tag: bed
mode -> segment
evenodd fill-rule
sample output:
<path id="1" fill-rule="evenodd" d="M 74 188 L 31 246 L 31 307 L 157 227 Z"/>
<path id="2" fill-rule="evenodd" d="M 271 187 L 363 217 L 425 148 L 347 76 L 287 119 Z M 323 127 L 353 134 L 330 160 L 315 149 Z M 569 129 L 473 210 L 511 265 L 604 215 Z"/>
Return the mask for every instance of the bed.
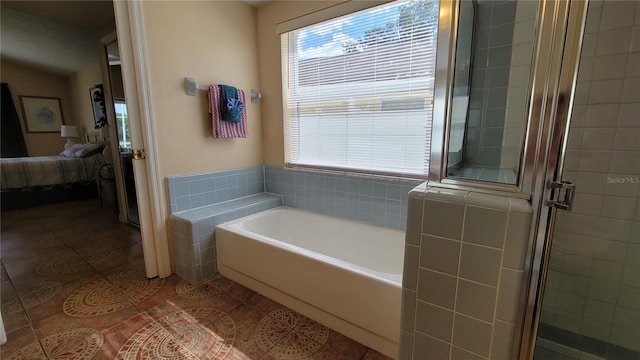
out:
<path id="1" fill-rule="evenodd" d="M 103 143 L 76 144 L 66 149 L 59 156 L 50 156 L 11 158 L 0 158 L 0 197 L 2 210 L 21 208 L 61 201 L 81 199 L 91 197 L 97 197 L 97 189 L 95 182 L 97 169 L 105 163 L 102 151 L 104 147 Z"/>

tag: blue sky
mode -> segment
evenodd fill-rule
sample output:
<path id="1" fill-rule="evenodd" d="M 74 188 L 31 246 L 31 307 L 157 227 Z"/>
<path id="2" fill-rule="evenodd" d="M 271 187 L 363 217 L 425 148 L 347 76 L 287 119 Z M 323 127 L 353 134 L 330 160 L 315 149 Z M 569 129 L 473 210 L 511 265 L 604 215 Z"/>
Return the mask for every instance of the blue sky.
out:
<path id="1" fill-rule="evenodd" d="M 342 43 L 351 39 L 357 39 L 361 38 L 365 31 L 375 26 L 383 25 L 392 20 L 396 19 L 399 13 L 399 7 L 402 2 L 395 2 L 370 10 L 366 10 L 353 14 L 332 20 L 298 31 L 298 46 L 300 58 L 308 58 L 326 56 L 334 56 L 342 54 Z M 373 16 L 379 16 L 384 15 L 380 20 L 372 25 Z"/>

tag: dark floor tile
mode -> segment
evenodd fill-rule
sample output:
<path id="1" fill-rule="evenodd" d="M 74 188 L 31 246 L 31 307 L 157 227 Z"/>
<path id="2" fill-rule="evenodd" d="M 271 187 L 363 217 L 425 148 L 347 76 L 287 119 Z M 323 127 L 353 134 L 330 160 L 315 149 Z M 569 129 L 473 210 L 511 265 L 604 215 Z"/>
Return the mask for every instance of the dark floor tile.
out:
<path id="1" fill-rule="evenodd" d="M 369 349 L 363 345 L 343 335 L 332 330 L 330 330 L 328 338 L 325 345 L 329 348 L 334 352 L 342 356 L 347 359 L 362 359 L 366 353 Z"/>
<path id="2" fill-rule="evenodd" d="M 53 253 L 68 250 L 65 244 L 59 240 L 55 239 L 49 239 L 43 238 L 42 240 L 33 242 L 27 245 L 19 247 L 15 247 L 11 249 L 2 251 L 2 263 L 7 264 L 12 263 L 17 261 L 22 262 L 28 259 L 35 259 L 48 256 Z"/>
<path id="3" fill-rule="evenodd" d="M 27 359 L 32 360 L 47 359 L 31 327 L 26 327 L 7 334 L 7 341 L 4 345 L 0 346 L 0 358 L 6 360 L 20 360 Z"/>
<path id="4" fill-rule="evenodd" d="M 28 286 L 29 283 L 41 281 L 55 281 L 63 283 L 67 283 L 96 274 L 96 271 L 83 259 L 72 250 L 67 248 L 40 256 L 27 258 L 22 261 L 8 263 L 4 263 L 8 275 L 13 281 L 19 294 L 21 287 Z"/>
<path id="5" fill-rule="evenodd" d="M 29 326 L 29 321 L 26 313 L 9 279 L 1 282 L 0 294 L 0 298 L 2 318 L 4 325 L 5 331 L 9 333 Z"/>
<path id="6" fill-rule="evenodd" d="M 374 350 L 368 350 L 365 356 L 362 360 L 393 360 L 393 359 Z"/>
<path id="7" fill-rule="evenodd" d="M 53 235 L 49 233 L 37 233 L 26 236 L 20 236 L 6 239 L 4 234 L 2 234 L 1 249 L 1 258 L 3 263 L 9 263 L 15 261 L 21 261 L 26 257 L 34 257 L 46 255 L 66 247 L 64 243 Z"/>
<path id="8" fill-rule="evenodd" d="M 247 300 L 247 304 L 255 307 L 261 310 L 266 313 L 282 306 L 282 305 L 261 294 L 256 294 Z"/>
<path id="9" fill-rule="evenodd" d="M 0 264 L 0 280 L 3 281 L 9 280 L 9 278 L 5 269 L 3 265 Z"/>
<path id="10" fill-rule="evenodd" d="M 76 250 L 81 254 L 92 267 L 98 271 L 102 271 L 108 269 L 128 264 L 132 262 L 143 260 L 143 253 L 141 245 L 128 244 L 126 245 L 96 248 L 90 247 Z"/>

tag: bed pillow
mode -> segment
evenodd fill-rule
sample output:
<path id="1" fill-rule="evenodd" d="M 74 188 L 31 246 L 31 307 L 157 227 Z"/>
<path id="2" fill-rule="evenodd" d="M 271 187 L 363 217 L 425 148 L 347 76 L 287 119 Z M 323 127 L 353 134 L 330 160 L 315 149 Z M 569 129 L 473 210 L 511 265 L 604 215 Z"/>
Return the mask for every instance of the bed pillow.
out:
<path id="1" fill-rule="evenodd" d="M 73 145 L 68 147 L 58 155 L 65 157 L 71 158 L 76 156 L 74 154 L 81 148 L 82 148 L 84 144 L 75 144 Z"/>
<path id="2" fill-rule="evenodd" d="M 83 144 L 83 146 L 77 150 L 75 152 L 73 157 L 80 158 L 88 157 L 89 156 L 99 152 L 102 151 L 103 147 L 104 147 L 104 143 L 91 143 L 87 144 Z"/>

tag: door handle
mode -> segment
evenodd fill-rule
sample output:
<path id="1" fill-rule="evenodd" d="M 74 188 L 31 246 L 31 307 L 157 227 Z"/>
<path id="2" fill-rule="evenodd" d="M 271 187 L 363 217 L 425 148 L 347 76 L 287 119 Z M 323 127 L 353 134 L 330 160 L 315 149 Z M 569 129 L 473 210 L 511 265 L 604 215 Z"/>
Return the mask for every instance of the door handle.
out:
<path id="1" fill-rule="evenodd" d="M 554 201 L 552 200 L 547 202 L 547 205 L 560 209 L 568 211 L 571 211 L 573 204 L 575 185 L 568 181 L 563 181 L 559 182 L 555 181 L 550 183 L 548 187 L 560 191 L 564 191 L 564 196 L 563 200 L 559 201 Z"/>

